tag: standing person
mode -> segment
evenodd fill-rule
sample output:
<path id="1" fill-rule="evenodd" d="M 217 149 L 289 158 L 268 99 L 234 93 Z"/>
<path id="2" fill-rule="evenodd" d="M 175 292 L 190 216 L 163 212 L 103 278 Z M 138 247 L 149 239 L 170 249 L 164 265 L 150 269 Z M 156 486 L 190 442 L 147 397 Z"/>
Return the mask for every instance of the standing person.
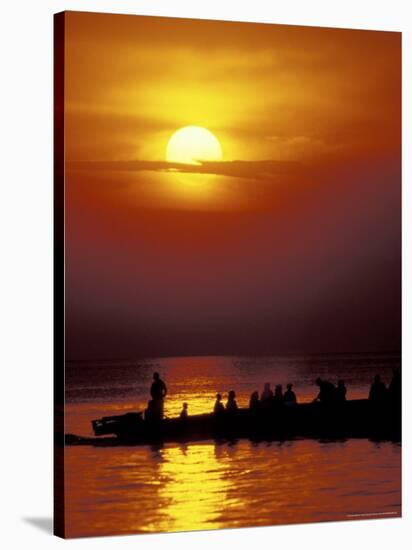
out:
<path id="1" fill-rule="evenodd" d="M 148 403 L 147 407 L 144 412 L 144 417 L 145 421 L 150 422 L 152 422 L 151 423 L 156 421 L 156 416 L 155 405 L 153 400 L 149 400 Z"/>
<path id="2" fill-rule="evenodd" d="M 167 394 L 167 388 L 165 383 L 160 377 L 159 373 L 155 372 L 153 375 L 153 382 L 151 386 L 150 392 L 152 399 L 156 400 L 165 398 Z"/>
<path id="3" fill-rule="evenodd" d="M 151 386 L 150 392 L 153 402 L 153 409 L 154 415 L 157 420 L 162 420 L 164 412 L 164 400 L 167 394 L 167 388 L 165 383 L 160 377 L 159 373 L 155 372 L 153 375 L 153 382 Z"/>
<path id="4" fill-rule="evenodd" d="M 286 385 L 287 389 L 283 396 L 283 401 L 284 399 L 285 404 L 289 406 L 297 403 L 297 399 L 294 391 L 292 390 L 293 384 L 289 383 Z"/>
<path id="5" fill-rule="evenodd" d="M 336 393 L 336 397 L 337 401 L 341 403 L 346 401 L 346 397 L 347 389 L 345 385 L 344 380 L 339 380 L 337 386 Z"/>

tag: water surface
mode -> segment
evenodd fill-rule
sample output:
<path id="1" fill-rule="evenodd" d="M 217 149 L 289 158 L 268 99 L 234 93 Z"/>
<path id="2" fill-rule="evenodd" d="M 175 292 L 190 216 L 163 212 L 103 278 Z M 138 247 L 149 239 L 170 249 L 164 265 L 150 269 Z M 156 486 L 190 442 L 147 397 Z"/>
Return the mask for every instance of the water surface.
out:
<path id="1" fill-rule="evenodd" d="M 353 519 L 369 517 L 397 517 L 401 510 L 401 447 L 398 443 L 351 439 L 344 441 L 299 440 L 258 444 L 243 440 L 233 443 L 200 442 L 185 445 L 169 444 L 159 447 L 148 446 L 112 448 L 70 447 L 66 448 L 66 511 L 68 536 L 76 536 L 173 531 Z M 271 384 L 293 382 L 299 401 L 309 401 L 314 395 L 313 380 L 319 375 L 334 380 L 345 378 L 349 398 L 364 397 L 374 373 L 378 373 L 389 383 L 392 370 L 401 364 L 397 354 L 347 354 L 314 356 L 286 356 L 259 358 L 222 357 L 174 358 L 143 361 L 83 362 L 69 364 L 66 370 L 67 398 L 66 432 L 90 434 L 90 420 L 103 415 L 141 409 L 145 405 L 153 371 L 158 369 L 169 385 L 166 414 L 173 416 L 179 412 L 182 401 L 188 401 L 190 413 L 210 411 L 216 391 L 237 390 L 239 405 L 246 405 L 250 393 L 270 380 Z"/>

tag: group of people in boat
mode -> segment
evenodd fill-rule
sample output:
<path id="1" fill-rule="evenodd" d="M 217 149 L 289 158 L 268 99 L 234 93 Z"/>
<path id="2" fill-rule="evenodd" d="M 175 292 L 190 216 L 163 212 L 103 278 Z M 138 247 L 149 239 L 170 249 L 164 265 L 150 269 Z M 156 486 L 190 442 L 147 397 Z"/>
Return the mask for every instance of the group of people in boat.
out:
<path id="1" fill-rule="evenodd" d="M 281 384 L 276 384 L 273 392 L 270 384 L 268 381 L 264 386 L 260 396 L 258 391 L 255 391 L 251 394 L 249 402 L 249 409 L 253 411 L 261 410 L 267 410 L 271 408 L 284 405 L 288 406 L 296 404 L 297 400 L 295 392 L 292 389 L 294 384 L 288 383 L 285 392 L 283 392 L 283 388 Z"/>
<path id="2" fill-rule="evenodd" d="M 282 407 L 290 407 L 297 404 L 297 398 L 292 383 L 288 383 L 284 392 L 281 384 L 276 385 L 273 392 L 268 381 L 264 386 L 262 392 L 255 391 L 251 394 L 249 402 L 249 410 L 253 412 L 273 410 Z M 401 397 L 401 383 L 400 370 L 396 368 L 388 388 L 384 383 L 379 375 L 375 376 L 369 391 L 369 400 L 375 404 L 381 404 L 389 400 L 393 403 L 400 403 Z M 151 399 L 145 412 L 145 420 L 161 420 L 164 416 L 164 400 L 167 394 L 167 387 L 165 383 L 160 377 L 159 373 L 155 371 L 150 391 Z M 346 401 L 347 390 L 344 380 L 340 379 L 336 385 L 329 381 L 318 377 L 315 382 L 320 390 L 313 401 L 329 405 L 342 403 Z M 213 413 L 216 417 L 226 414 L 235 414 L 239 408 L 236 399 L 236 394 L 234 390 L 230 390 L 225 405 L 221 394 L 217 393 Z M 188 418 L 188 403 L 184 402 L 180 417 L 183 421 Z"/>

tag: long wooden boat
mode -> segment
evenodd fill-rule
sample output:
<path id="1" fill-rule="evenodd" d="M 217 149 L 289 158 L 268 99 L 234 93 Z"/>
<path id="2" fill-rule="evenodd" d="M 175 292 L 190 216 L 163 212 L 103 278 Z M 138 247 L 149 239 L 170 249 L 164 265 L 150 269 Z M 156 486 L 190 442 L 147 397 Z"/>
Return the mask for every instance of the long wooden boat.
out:
<path id="1" fill-rule="evenodd" d="M 142 413 L 129 413 L 119 416 L 104 417 L 91 421 L 95 437 L 88 437 L 66 434 L 64 440 L 65 445 L 93 445 L 98 446 L 139 445 L 168 442 L 191 442 L 209 439 L 224 440 L 233 440 L 244 438 L 256 441 L 283 440 L 297 438 L 343 439 L 351 437 L 401 441 L 401 414 L 400 405 L 388 402 L 377 404 L 365 399 L 347 401 L 339 404 L 306 403 L 287 406 L 273 407 L 268 410 L 239 409 L 235 414 L 201 414 L 190 416 L 186 419 L 172 418 L 154 422 L 144 421 Z"/>

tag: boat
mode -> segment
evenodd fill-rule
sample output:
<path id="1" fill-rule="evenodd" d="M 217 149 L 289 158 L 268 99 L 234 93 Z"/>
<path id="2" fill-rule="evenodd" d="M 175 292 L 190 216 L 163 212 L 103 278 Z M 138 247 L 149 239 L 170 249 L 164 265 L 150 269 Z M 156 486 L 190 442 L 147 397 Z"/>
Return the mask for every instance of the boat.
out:
<path id="1" fill-rule="evenodd" d="M 401 441 L 401 411 L 399 405 L 388 402 L 376 404 L 367 399 L 345 401 L 341 403 L 326 404 L 317 402 L 278 406 L 267 410 L 238 409 L 234 414 L 225 413 L 218 415 L 211 413 L 192 415 L 185 419 L 175 418 L 167 418 L 157 421 L 145 420 L 142 412 L 131 412 L 117 416 L 107 416 L 92 421 L 92 427 L 95 437 L 86 437 L 66 433 L 64 440 L 65 445 L 90 445 L 97 446 L 142 445 L 170 442 L 192 442 L 211 439 L 223 441 L 232 441 L 244 438 L 254 441 L 269 441 L 302 438 L 313 438 L 327 440 L 354 438 Z"/>

